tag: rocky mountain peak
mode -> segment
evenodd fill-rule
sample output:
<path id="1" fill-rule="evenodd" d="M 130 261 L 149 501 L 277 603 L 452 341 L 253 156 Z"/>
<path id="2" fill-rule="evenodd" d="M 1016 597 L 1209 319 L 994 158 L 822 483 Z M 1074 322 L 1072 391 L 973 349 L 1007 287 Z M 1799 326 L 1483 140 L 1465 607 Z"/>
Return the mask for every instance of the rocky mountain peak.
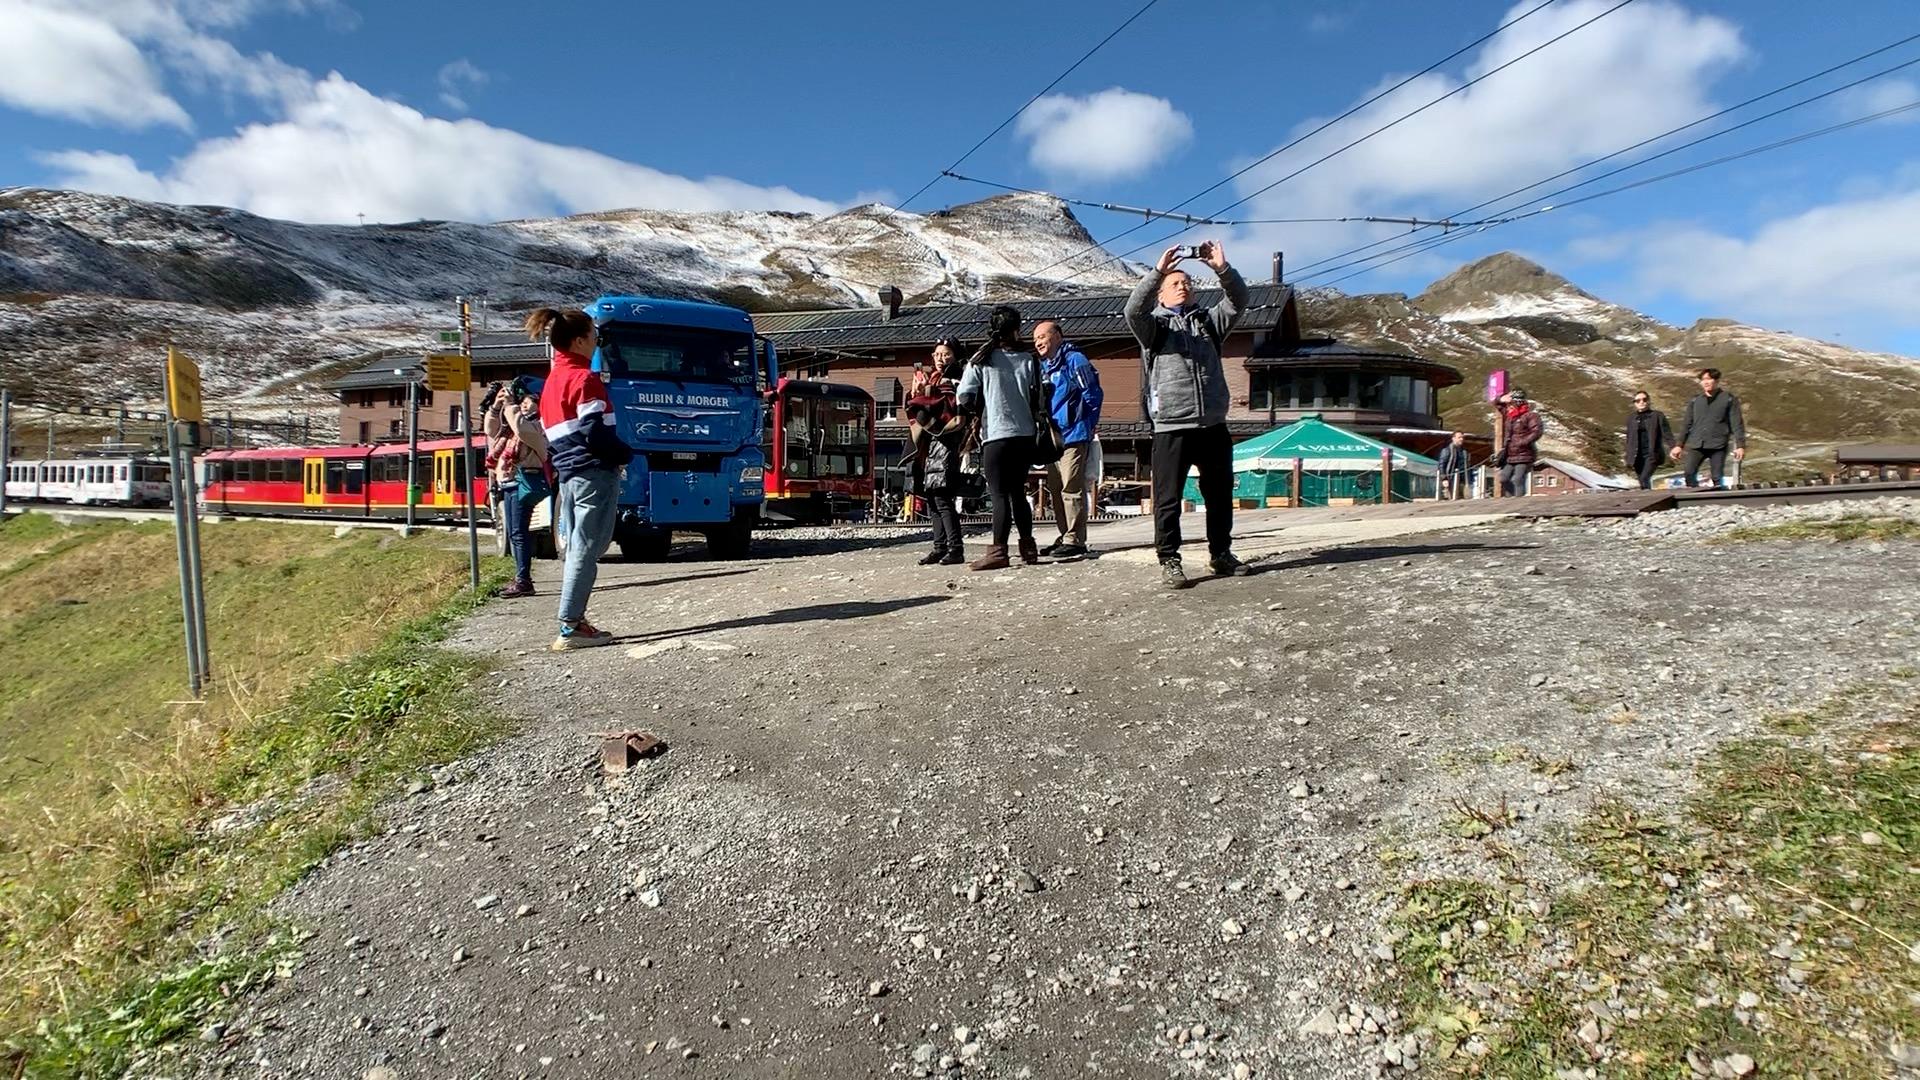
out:
<path id="1" fill-rule="evenodd" d="M 1592 301 L 1596 299 L 1565 278 L 1514 252 L 1498 252 L 1468 264 L 1436 281 L 1415 299 L 1415 305 L 1436 315 L 1463 309 L 1484 308 L 1495 304 L 1499 298 L 1523 298 L 1564 301 L 1571 299 Z"/>

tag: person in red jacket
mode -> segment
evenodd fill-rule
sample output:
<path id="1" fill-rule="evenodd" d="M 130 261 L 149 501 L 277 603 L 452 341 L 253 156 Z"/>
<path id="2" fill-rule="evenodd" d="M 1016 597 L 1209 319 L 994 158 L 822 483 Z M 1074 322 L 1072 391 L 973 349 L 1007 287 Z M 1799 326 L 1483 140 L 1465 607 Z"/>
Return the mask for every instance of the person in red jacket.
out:
<path id="1" fill-rule="evenodd" d="M 1543 426 L 1539 415 L 1530 406 L 1526 392 L 1515 388 L 1508 396 L 1506 409 L 1505 444 L 1501 455 L 1500 482 L 1502 495 L 1526 495 L 1529 476 L 1537 459 L 1536 445 L 1542 434 Z"/>
<path id="2" fill-rule="evenodd" d="M 559 609 L 559 634 L 550 648 L 568 650 L 611 644 L 614 636 L 586 620 L 586 608 L 597 574 L 597 563 L 611 541 L 617 518 L 621 469 L 632 459 L 633 451 L 619 438 L 605 385 L 590 366 L 598 336 L 591 318 L 583 311 L 540 308 L 528 316 L 525 325 L 530 338 L 546 337 L 553 348 L 552 365 L 540 397 L 540 416 L 548 442 L 549 460 L 558 480 L 558 505 L 567 518 L 567 542 Z"/>

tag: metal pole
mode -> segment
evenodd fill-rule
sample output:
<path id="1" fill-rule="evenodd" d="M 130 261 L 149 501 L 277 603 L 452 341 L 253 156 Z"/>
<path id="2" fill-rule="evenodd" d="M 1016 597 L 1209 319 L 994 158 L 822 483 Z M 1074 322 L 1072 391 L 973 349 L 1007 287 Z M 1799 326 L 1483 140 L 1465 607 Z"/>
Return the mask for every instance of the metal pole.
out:
<path id="1" fill-rule="evenodd" d="M 406 469 L 407 485 L 404 536 L 410 536 L 415 524 L 415 508 L 418 490 L 417 462 L 418 446 L 418 413 L 417 380 L 409 375 L 407 385 L 407 437 L 409 450 Z"/>
<path id="2" fill-rule="evenodd" d="M 202 681 L 199 648 L 189 565 L 188 540 L 184 517 L 185 509 L 176 428 L 169 405 L 166 424 L 167 441 L 183 619 L 189 674 L 190 691 L 195 698 L 200 697 Z"/>
<path id="3" fill-rule="evenodd" d="M 198 424 L 190 423 L 186 425 L 188 437 L 182 448 L 182 472 L 181 485 L 186 495 L 185 520 L 187 524 L 189 564 L 192 581 L 193 610 L 198 648 L 199 666 L 203 682 L 211 680 L 209 632 L 207 627 L 204 579 L 197 499 L 198 489 L 194 471 L 193 450 L 199 445 Z"/>
<path id="4" fill-rule="evenodd" d="M 55 455 L 55 426 L 56 414 L 52 406 L 46 407 L 47 441 L 46 457 L 51 460 Z"/>
<path id="5" fill-rule="evenodd" d="M 461 424 L 463 440 L 463 460 L 458 475 L 463 476 L 462 497 L 465 502 L 470 561 L 470 585 L 477 593 L 480 583 L 476 514 L 473 495 L 475 486 L 471 414 L 471 378 L 462 388 Z M 471 326 L 470 305 L 464 300 L 460 300 L 460 316 L 462 339 L 462 352 L 467 356 L 470 370 L 471 344 Z"/>
<path id="6" fill-rule="evenodd" d="M 6 506 L 5 483 L 10 476 L 11 416 L 12 399 L 10 391 L 0 387 L 0 523 L 4 522 Z"/>

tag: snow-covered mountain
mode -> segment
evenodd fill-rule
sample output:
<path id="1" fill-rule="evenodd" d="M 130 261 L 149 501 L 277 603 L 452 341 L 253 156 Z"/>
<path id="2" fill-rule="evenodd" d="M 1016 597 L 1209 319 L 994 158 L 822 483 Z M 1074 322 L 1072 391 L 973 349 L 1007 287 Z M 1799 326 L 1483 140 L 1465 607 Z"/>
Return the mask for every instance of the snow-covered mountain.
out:
<path id="1" fill-rule="evenodd" d="M 480 295 L 496 313 L 621 291 L 721 300 L 755 311 L 873 304 L 881 287 L 898 286 L 911 303 L 1115 289 L 1131 285 L 1143 268 L 1084 251 L 1093 240 L 1065 204 L 1044 195 L 1005 195 L 925 215 L 864 206 L 827 216 L 782 212 L 680 213 L 628 210 L 483 225 L 441 222 L 356 227 L 293 224 L 217 207 L 183 207 L 71 192 L 0 188 L 0 380 L 24 400 L 100 404 L 154 401 L 166 345 L 181 346 L 202 360 L 210 395 L 254 414 L 326 408 L 325 377 L 379 350 L 422 351 L 453 318 L 453 297 Z M 1429 356 L 1462 369 L 1467 384 L 1442 396 L 1449 422 L 1479 430 L 1488 424 L 1479 389 L 1488 370 L 1503 367 L 1543 405 L 1550 450 L 1605 469 L 1618 465 L 1620 430 L 1633 389 L 1647 387 L 1671 414 L 1692 394 L 1694 369 L 1718 365 L 1743 401 L 1760 458 L 1819 455 L 1836 442 L 1920 438 L 1920 363 L 1715 319 L 1680 329 L 1592 295 L 1527 259 L 1503 252 L 1460 268 L 1415 297 L 1308 292 L 1301 308 L 1308 331 Z"/>
<path id="2" fill-rule="evenodd" d="M 183 207 L 65 191 L 0 189 L 0 376 L 22 396 L 69 401 L 116 401 L 154 395 L 160 356 L 170 342 L 201 358 L 211 392 L 232 398 L 299 383 L 298 373 L 380 349 L 420 346 L 426 330 L 450 325 L 455 296 L 484 294 L 489 308 L 511 311 L 618 291 L 719 300 L 755 310 L 872 304 L 882 286 L 898 286 L 912 303 L 1041 293 L 1122 285 L 1137 277 L 1138 267 L 1095 255 L 1074 256 L 1094 241 L 1062 202 L 1042 196 L 1007 195 L 924 215 L 864 206 L 828 216 L 783 212 L 680 213 L 628 210 L 483 225 L 439 222 L 344 227 L 289 223 L 219 207 Z"/>

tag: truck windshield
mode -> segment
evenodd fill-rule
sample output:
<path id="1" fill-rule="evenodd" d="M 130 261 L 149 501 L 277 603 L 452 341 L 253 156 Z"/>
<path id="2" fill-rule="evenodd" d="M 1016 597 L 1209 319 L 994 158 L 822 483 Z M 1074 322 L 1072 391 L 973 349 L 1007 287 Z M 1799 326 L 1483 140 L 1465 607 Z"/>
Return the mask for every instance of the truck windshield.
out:
<path id="1" fill-rule="evenodd" d="M 599 350 L 602 371 L 607 377 L 658 378 L 751 386 L 755 383 L 756 368 L 751 338 L 733 334 L 622 325 L 615 323 L 600 327 Z"/>

